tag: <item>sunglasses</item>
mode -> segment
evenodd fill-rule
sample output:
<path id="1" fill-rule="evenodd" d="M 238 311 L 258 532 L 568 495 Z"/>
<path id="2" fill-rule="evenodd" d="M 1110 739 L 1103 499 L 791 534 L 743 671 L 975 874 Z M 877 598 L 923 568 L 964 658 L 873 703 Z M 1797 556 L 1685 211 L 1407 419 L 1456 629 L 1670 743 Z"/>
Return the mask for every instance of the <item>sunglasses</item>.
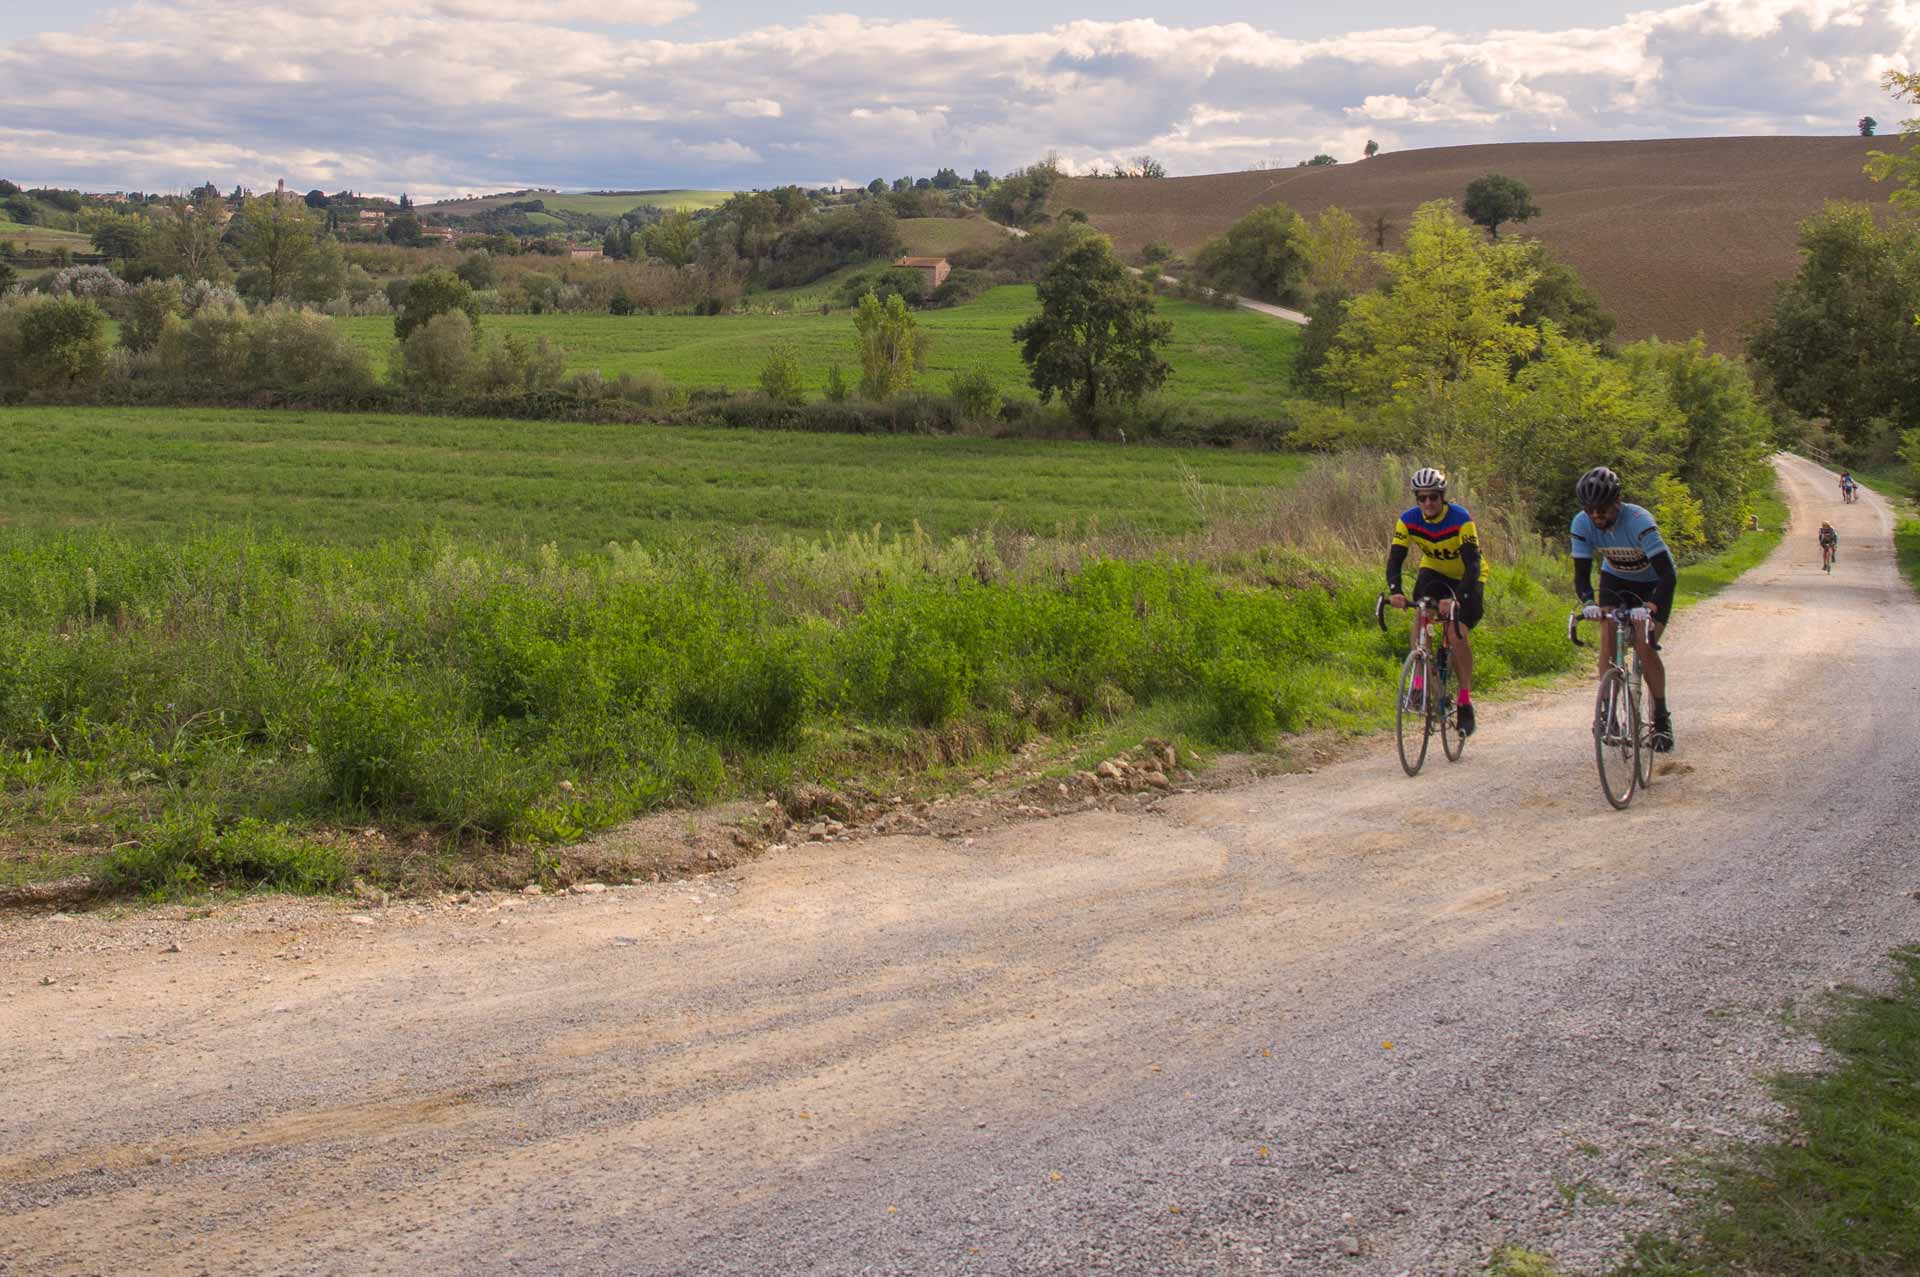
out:
<path id="1" fill-rule="evenodd" d="M 1445 492 L 1416 492 L 1415 497 L 1416 502 L 1423 504 L 1431 502 L 1445 502 Z"/>

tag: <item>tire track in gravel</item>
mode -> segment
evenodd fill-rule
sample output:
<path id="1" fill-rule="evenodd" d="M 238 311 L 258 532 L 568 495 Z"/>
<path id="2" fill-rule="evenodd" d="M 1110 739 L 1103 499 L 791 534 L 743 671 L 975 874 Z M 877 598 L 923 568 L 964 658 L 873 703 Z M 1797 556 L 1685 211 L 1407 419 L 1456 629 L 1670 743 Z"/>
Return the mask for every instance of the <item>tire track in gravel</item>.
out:
<path id="1" fill-rule="evenodd" d="M 1677 621 L 1668 648 L 1680 751 L 1629 813 L 1606 808 L 1592 770 L 1585 685 L 1485 707 L 1464 761 L 1403 778 L 1388 741 L 1318 773 L 1033 823 L 959 842 L 907 837 L 795 848 L 721 878 L 454 913 L 390 910 L 369 927 L 326 907 L 263 900 L 190 924 L 152 916 L 0 924 L 0 1271 L 831 1273 L 1457 1272 L 1509 1237 L 1591 1259 L 1671 1205 L 1677 1154 L 1754 1132 L 1771 1111 L 1757 1076 L 1816 1058 L 1780 1018 L 1837 979 L 1874 978 L 1885 949 L 1916 936 L 1911 724 L 1920 718 L 1919 608 L 1893 568 L 1888 514 L 1876 496 L 1843 508 L 1827 471 L 1780 459 L 1797 529 L 1765 565 Z M 1826 578 L 1811 533 L 1824 516 L 1842 531 L 1841 564 Z"/>

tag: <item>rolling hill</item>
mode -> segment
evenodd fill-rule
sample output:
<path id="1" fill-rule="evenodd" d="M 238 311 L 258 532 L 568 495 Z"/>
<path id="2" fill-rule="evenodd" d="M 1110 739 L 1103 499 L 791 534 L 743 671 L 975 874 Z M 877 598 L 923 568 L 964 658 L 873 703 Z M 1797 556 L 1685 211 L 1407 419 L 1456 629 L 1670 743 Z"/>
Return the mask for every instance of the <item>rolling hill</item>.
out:
<path id="1" fill-rule="evenodd" d="M 1158 239 L 1187 254 L 1252 208 L 1278 200 L 1308 216 L 1334 204 L 1351 211 L 1369 230 L 1378 215 L 1388 220 L 1387 248 L 1395 248 L 1414 208 L 1431 198 L 1461 199 L 1468 182 L 1492 171 L 1521 179 L 1530 186 L 1543 215 L 1506 233 L 1534 236 L 1576 269 L 1616 315 L 1623 340 L 1653 335 L 1681 340 L 1701 331 L 1717 351 L 1738 351 L 1744 330 L 1770 305 L 1776 283 L 1798 269 L 1797 225 L 1830 198 L 1885 204 L 1888 191 L 1862 174 L 1866 152 L 1895 140 L 1853 137 L 1739 137 L 1727 138 L 1482 145 L 1386 153 L 1358 163 L 1156 180 L 1066 179 L 1056 186 L 1050 209 L 1079 208 L 1126 253 Z"/>

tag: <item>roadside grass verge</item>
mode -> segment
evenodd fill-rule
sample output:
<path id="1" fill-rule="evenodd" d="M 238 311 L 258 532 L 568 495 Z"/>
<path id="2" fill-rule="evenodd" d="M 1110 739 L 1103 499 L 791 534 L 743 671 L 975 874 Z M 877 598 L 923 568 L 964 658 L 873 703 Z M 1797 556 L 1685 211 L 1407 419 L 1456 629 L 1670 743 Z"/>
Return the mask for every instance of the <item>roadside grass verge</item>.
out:
<path id="1" fill-rule="evenodd" d="M 1676 602 L 1683 605 L 1711 596 L 1763 561 L 1776 548 L 1786 532 L 1789 519 L 1788 509 L 1780 494 L 1777 479 L 1769 473 L 1767 483 L 1750 494 L 1750 505 L 1760 524 L 1760 532 L 1745 532 L 1726 550 L 1680 568 Z"/>
<path id="2" fill-rule="evenodd" d="M 1710 1167 L 1711 1191 L 1679 1236 L 1643 1238 L 1615 1277 L 1719 1277 L 1724 1273 L 1764 1277 L 1866 1277 L 1920 1272 L 1920 948 L 1895 953 L 1899 987 L 1889 996 L 1850 992 L 1818 1034 L 1839 1065 L 1830 1072 L 1778 1078 L 1775 1090 L 1794 1118 L 1778 1140 L 1734 1153 Z"/>
<path id="3" fill-rule="evenodd" d="M 1916 590 L 1920 590 L 1920 519 L 1906 519 L 1897 526 L 1894 539 L 1897 561 Z"/>

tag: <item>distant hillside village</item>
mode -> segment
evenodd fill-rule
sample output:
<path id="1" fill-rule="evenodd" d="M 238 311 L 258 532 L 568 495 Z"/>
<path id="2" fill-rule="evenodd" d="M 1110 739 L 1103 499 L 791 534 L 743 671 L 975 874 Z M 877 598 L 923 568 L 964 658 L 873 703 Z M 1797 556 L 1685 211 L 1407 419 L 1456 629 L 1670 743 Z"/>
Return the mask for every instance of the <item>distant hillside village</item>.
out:
<path id="1" fill-rule="evenodd" d="M 553 189 L 532 189 L 419 204 L 404 192 L 397 199 L 351 191 L 290 190 L 284 179 L 262 196 L 241 185 L 225 191 L 212 182 L 178 193 L 28 188 L 0 179 L 0 258 L 21 269 L 125 259 L 127 220 L 151 211 L 190 207 L 225 227 L 256 197 L 302 209 L 317 230 L 344 243 L 381 243 L 405 247 L 452 245 L 516 255 L 524 252 L 577 259 L 658 257 L 680 266 L 679 231 L 649 242 L 648 230 L 677 218 L 702 222 L 715 215 L 747 225 L 750 240 L 767 228 L 787 228 L 805 214 L 872 202 L 886 206 L 896 218 L 994 216 L 1016 225 L 1028 220 L 1043 201 L 1054 171 L 1038 182 L 1029 177 L 1035 167 L 999 179 L 982 169 L 965 178 L 949 166 L 928 177 L 877 178 L 862 187 L 785 187 L 752 192 L 644 190 L 563 194 Z"/>

